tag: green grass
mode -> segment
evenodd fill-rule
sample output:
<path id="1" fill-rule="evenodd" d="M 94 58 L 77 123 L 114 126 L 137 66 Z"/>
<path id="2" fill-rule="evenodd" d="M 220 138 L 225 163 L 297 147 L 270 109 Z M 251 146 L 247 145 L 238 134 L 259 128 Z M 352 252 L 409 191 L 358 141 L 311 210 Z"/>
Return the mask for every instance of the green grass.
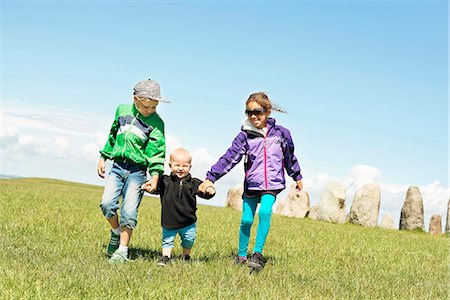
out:
<path id="1" fill-rule="evenodd" d="M 274 215 L 264 254 L 269 258 L 265 269 L 257 273 L 250 273 L 249 268 L 231 264 L 236 251 L 240 213 L 227 208 L 199 206 L 198 235 L 192 254 L 194 261 L 189 265 L 175 259 L 172 265 L 162 268 L 155 266 L 160 254 L 161 233 L 159 199 L 144 197 L 139 212 L 139 222 L 130 246 L 132 260 L 123 265 L 110 266 L 104 253 L 109 236 L 109 228 L 98 206 L 103 189 L 100 187 L 47 179 L 1 179 L 0 214 L 1 225 L 0 294 L 5 299 L 32 298 L 53 299 L 70 298 L 207 299 L 299 299 L 303 298 L 362 299 L 449 299 L 449 258 L 450 240 L 448 236 L 434 236 L 418 232 L 391 231 L 378 228 L 364 228 L 349 224 L 339 225 L 304 219 L 287 218 Z M 253 246 L 256 226 L 253 226 L 250 246 Z M 181 254 L 178 239 L 174 254 Z"/>

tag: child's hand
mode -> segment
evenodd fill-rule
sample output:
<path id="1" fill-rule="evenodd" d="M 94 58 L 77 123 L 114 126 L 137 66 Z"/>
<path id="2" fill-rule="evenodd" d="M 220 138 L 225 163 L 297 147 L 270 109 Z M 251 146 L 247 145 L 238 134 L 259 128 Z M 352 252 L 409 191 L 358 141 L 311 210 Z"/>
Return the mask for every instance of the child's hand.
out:
<path id="1" fill-rule="evenodd" d="M 142 183 L 141 190 L 147 191 L 145 192 L 150 192 L 150 186 L 149 181 L 146 181 L 143 185 Z"/>
<path id="2" fill-rule="evenodd" d="M 105 159 L 102 157 L 100 157 L 97 168 L 97 172 L 100 177 L 102 178 L 106 177 L 104 176 L 105 170 Z"/>
<path id="3" fill-rule="evenodd" d="M 213 194 L 215 193 L 214 185 L 213 184 L 210 180 L 206 179 L 205 181 L 200 184 L 198 188 L 199 192 L 204 193 L 202 194 L 207 194 L 206 190 L 207 190 L 208 187 L 212 187 L 214 189 L 214 193 Z"/>
<path id="4" fill-rule="evenodd" d="M 301 191 L 303 189 L 303 185 L 302 180 L 299 180 L 295 183 L 297 183 L 296 189 L 297 191 Z"/>
<path id="5" fill-rule="evenodd" d="M 206 194 L 211 196 L 215 195 L 216 191 L 214 187 L 215 186 L 208 186 L 207 188 L 206 186 L 205 193 Z"/>
<path id="6" fill-rule="evenodd" d="M 141 189 L 149 193 L 155 192 L 157 188 L 157 185 L 159 177 L 158 175 L 154 175 L 150 180 L 144 183 L 141 187 Z"/>

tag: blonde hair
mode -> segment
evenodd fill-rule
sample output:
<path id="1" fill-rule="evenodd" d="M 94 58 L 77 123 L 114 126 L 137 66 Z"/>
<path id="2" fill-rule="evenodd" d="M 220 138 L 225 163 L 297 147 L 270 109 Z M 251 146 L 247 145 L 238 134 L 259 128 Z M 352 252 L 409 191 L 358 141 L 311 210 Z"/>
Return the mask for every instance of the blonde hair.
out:
<path id="1" fill-rule="evenodd" d="M 263 92 L 257 92 L 251 94 L 246 102 L 246 106 L 248 103 L 253 101 L 257 103 L 266 111 L 276 111 L 282 113 L 287 113 L 287 111 L 269 99 L 269 97 Z"/>
<path id="2" fill-rule="evenodd" d="M 137 101 L 143 101 L 147 100 L 149 101 L 152 99 L 148 99 L 150 98 L 135 95 L 134 96 Z"/>
<path id="3" fill-rule="evenodd" d="M 191 164 L 192 158 L 189 152 L 189 151 L 183 148 L 176 148 L 178 149 L 174 149 L 170 154 L 170 159 L 169 157 L 170 163 L 174 158 L 175 157 L 180 157 L 180 156 L 187 159 Z"/>

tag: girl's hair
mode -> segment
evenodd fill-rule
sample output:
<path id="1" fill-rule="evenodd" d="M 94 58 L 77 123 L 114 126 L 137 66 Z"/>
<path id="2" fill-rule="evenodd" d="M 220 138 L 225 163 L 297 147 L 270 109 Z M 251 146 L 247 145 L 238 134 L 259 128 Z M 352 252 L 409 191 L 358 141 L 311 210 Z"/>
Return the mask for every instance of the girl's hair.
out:
<path id="1" fill-rule="evenodd" d="M 275 111 L 283 113 L 287 113 L 287 111 L 269 99 L 267 95 L 263 92 L 257 92 L 251 94 L 246 102 L 246 106 L 250 102 L 254 101 L 260 105 L 265 111 Z"/>

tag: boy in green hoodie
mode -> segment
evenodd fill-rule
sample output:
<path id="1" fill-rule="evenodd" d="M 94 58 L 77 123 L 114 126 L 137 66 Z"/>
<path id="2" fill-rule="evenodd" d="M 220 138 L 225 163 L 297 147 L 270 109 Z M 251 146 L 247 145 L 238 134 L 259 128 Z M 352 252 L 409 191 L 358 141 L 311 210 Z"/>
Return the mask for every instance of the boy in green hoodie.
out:
<path id="1" fill-rule="evenodd" d="M 99 176 L 105 179 L 105 162 L 108 158 L 114 162 L 106 180 L 105 187 L 100 206 L 104 215 L 111 226 L 111 235 L 107 250 L 110 263 L 122 263 L 127 260 L 128 248 L 132 233 L 137 224 L 138 208 L 144 193 L 141 187 L 146 181 L 147 168 L 151 177 L 147 190 L 152 191 L 156 190 L 159 176 L 163 173 L 166 147 L 164 133 L 164 123 L 155 110 L 159 102 L 170 102 L 161 98 L 159 84 L 151 80 L 145 80 L 137 83 L 134 89 L 134 99 L 133 104 L 122 104 L 118 106 L 108 139 L 100 155 L 97 170 Z M 120 220 L 116 211 L 120 208 Z M 122 197 L 121 207 L 118 200 Z"/>

